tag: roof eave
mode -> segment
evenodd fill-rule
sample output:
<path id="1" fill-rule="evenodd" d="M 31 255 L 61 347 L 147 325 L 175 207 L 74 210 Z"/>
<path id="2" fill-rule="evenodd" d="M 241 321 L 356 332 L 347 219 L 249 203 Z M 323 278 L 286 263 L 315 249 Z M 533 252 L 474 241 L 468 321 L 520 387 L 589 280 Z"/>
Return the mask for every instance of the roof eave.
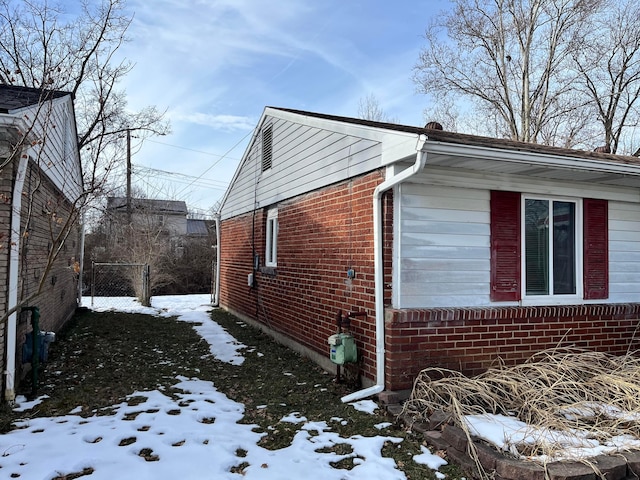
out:
<path id="1" fill-rule="evenodd" d="M 640 163 L 636 165 L 601 159 L 593 159 L 574 156 L 567 156 L 510 149 L 458 144 L 439 141 L 427 141 L 424 150 L 428 153 L 495 161 L 535 166 L 556 169 L 565 169 L 626 175 L 640 176 Z"/>

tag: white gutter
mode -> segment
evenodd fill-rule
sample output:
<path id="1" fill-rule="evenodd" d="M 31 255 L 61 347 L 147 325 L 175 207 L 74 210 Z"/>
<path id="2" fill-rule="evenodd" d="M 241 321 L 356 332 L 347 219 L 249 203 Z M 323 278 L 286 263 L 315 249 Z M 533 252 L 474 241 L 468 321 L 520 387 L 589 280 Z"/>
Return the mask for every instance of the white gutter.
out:
<path id="1" fill-rule="evenodd" d="M 24 152 L 20 157 L 17 170 L 12 199 L 11 230 L 11 235 L 9 259 L 9 277 L 8 310 L 16 309 L 18 302 L 19 254 L 21 246 L 21 237 L 20 233 L 22 194 L 28 162 L 28 155 Z M 9 317 L 7 322 L 6 345 L 5 395 L 5 400 L 11 402 L 15 400 L 16 347 L 17 323 L 17 311 L 14 311 Z"/>
<path id="2" fill-rule="evenodd" d="M 383 193 L 418 173 L 422 170 L 426 162 L 427 154 L 424 149 L 427 138 L 424 134 L 419 136 L 415 163 L 410 167 L 387 179 L 377 186 L 373 195 L 373 223 L 374 245 L 374 274 L 375 296 L 376 368 L 376 385 L 345 396 L 341 398 L 343 404 L 378 394 L 385 389 L 385 349 L 384 338 L 385 334 L 384 303 L 384 271 L 382 243 L 383 239 L 382 230 L 382 210 L 381 206 Z"/>
<path id="3" fill-rule="evenodd" d="M 215 222 L 216 236 L 216 268 L 214 288 L 213 296 L 212 301 L 212 306 L 216 307 L 219 306 L 220 277 L 220 214 L 216 213 L 214 217 Z"/>

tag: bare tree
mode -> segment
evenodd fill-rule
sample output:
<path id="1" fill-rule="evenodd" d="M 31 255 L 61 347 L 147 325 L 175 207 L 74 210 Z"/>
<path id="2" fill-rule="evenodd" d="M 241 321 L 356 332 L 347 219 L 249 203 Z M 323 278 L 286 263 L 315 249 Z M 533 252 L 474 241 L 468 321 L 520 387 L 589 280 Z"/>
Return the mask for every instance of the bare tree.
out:
<path id="1" fill-rule="evenodd" d="M 366 97 L 360 98 L 358 106 L 358 118 L 373 121 L 391 123 L 396 123 L 397 119 L 389 117 L 382 108 L 377 98 L 373 93 L 369 93 Z"/>
<path id="2" fill-rule="evenodd" d="M 572 122 L 574 117 L 582 118 L 585 101 L 570 93 L 574 90 L 575 73 L 567 67 L 575 51 L 580 46 L 577 40 L 583 26 L 604 0 L 452 0 L 453 8 L 436 17 L 426 30 L 427 45 L 422 51 L 414 70 L 414 78 L 419 90 L 438 99 L 450 96 L 471 101 L 476 112 L 495 126 L 499 135 L 520 141 L 571 144 L 581 142 L 573 131 Z"/>
<path id="3" fill-rule="evenodd" d="M 590 100 L 590 114 L 592 120 L 600 123 L 604 132 L 604 140 L 601 136 L 598 141 L 604 141 L 612 153 L 623 153 L 640 155 L 639 141 L 631 150 L 630 138 L 627 150 L 621 144 L 625 134 L 631 133 L 639 123 L 638 101 L 640 96 L 640 25 L 637 20 L 640 16 L 640 4 L 635 0 L 613 0 L 597 15 L 593 15 L 590 29 L 585 29 L 579 43 L 581 48 L 575 50 L 573 57 L 579 76 L 580 93 Z"/>
<path id="4" fill-rule="evenodd" d="M 163 114 L 152 106 L 133 113 L 128 112 L 125 92 L 119 88 L 119 83 L 129 72 L 134 65 L 129 61 L 119 59 L 119 49 L 127 39 L 126 34 L 132 17 L 125 13 L 125 0 L 101 0 L 94 2 L 83 0 L 78 6 L 79 12 L 75 17 L 47 0 L 0 0 L 0 83 L 70 92 L 74 97 L 78 134 L 78 144 L 82 154 L 86 188 L 95 191 L 102 189 L 118 160 L 122 160 L 126 130 L 135 130 L 140 135 L 168 133 L 169 126 L 163 119 Z"/>
<path id="5" fill-rule="evenodd" d="M 119 88 L 119 83 L 133 67 L 129 61 L 118 59 L 119 49 L 125 41 L 131 17 L 126 14 L 124 0 L 83 1 L 76 7 L 79 13 L 67 12 L 45 0 L 0 0 L 0 83 L 36 89 L 42 96 L 29 114 L 29 125 L 18 138 L 12 140 L 12 150 L 2 157 L 8 159 L 0 168 L 7 170 L 18 162 L 25 147 L 29 145 L 32 162 L 39 168 L 28 169 L 29 182 L 25 183 L 21 232 L 15 232 L 22 242 L 33 242 L 34 246 L 29 249 L 29 259 L 44 266 L 37 273 L 37 288 L 20 294 L 19 301 L 0 316 L 0 322 L 4 322 L 22 306 L 28 303 L 41 293 L 45 284 L 55 281 L 50 275 L 60 254 L 67 250 L 67 241 L 73 233 L 82 214 L 96 197 L 102 195 L 114 170 L 125 158 L 125 132 L 135 130 L 141 135 L 167 133 L 169 126 L 154 106 L 133 113 L 127 112 L 126 93 Z M 50 180 L 41 172 L 51 165 L 52 159 L 46 157 L 47 145 L 55 143 L 58 112 L 52 110 L 52 101 L 62 92 L 72 93 L 78 130 L 77 145 L 81 153 L 83 179 L 64 195 L 54 196 L 44 192 L 44 184 Z M 37 224 L 38 231 L 47 230 L 36 244 L 31 233 Z M 0 247 L 18 248 L 4 239 Z M 77 260 L 68 267 L 78 269 Z"/>

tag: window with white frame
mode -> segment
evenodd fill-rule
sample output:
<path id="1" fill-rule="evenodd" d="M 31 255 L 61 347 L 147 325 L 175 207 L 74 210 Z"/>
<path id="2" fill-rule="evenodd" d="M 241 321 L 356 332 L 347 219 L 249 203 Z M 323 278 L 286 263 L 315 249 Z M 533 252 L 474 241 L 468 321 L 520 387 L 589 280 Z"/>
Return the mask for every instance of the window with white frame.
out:
<path id="1" fill-rule="evenodd" d="M 526 297 L 555 296 L 571 296 L 582 295 L 581 274 L 581 257 L 582 251 L 581 204 L 578 200 L 568 199 L 538 198 L 523 196 L 522 229 L 522 263 L 524 293 Z"/>
<path id="2" fill-rule="evenodd" d="M 266 230 L 266 243 L 265 262 L 265 266 L 270 267 L 277 267 L 277 248 L 278 226 L 278 208 L 272 208 L 267 211 Z"/>

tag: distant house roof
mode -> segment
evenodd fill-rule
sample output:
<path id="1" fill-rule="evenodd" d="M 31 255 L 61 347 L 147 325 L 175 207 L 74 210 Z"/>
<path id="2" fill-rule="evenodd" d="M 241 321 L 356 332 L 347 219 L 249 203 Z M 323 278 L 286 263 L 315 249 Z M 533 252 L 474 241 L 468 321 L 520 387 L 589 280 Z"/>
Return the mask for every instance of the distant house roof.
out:
<path id="1" fill-rule="evenodd" d="M 451 132 L 443 130 L 367 120 L 357 118 L 340 116 L 276 107 L 270 107 L 274 109 L 311 117 L 385 129 L 421 135 L 426 135 L 429 141 L 490 148 L 506 150 L 519 150 L 550 155 L 573 157 L 635 165 L 640 165 L 640 159 L 636 157 L 556 147 L 532 143 Z"/>
<path id="2" fill-rule="evenodd" d="M 37 104 L 43 101 L 50 100 L 71 94 L 66 92 L 18 86 L 0 84 L 0 113 L 9 113 L 14 110 Z"/>
<path id="3" fill-rule="evenodd" d="M 133 210 L 145 210 L 143 211 L 159 214 L 168 214 L 185 215 L 188 213 L 186 203 L 183 201 L 165 200 L 151 199 L 131 198 L 131 206 Z M 127 202 L 127 197 L 107 197 L 107 210 L 118 211 L 122 211 L 126 210 Z"/>
<path id="4" fill-rule="evenodd" d="M 207 225 L 205 220 L 191 219 L 187 219 L 187 235 L 202 236 L 207 235 L 208 233 Z"/>

